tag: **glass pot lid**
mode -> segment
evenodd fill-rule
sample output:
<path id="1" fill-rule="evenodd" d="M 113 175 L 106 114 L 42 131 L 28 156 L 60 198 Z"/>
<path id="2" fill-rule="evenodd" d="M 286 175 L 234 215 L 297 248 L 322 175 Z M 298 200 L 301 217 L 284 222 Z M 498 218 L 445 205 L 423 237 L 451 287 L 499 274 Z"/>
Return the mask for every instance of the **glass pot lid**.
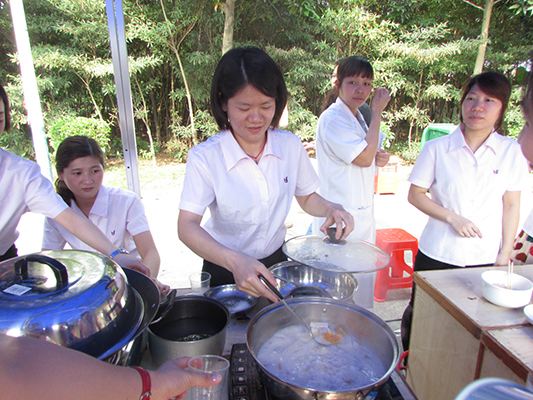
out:
<path id="1" fill-rule="evenodd" d="M 377 271 L 386 267 L 390 263 L 390 258 L 388 254 L 380 248 L 367 242 L 360 240 L 355 240 L 351 241 L 345 240 L 335 243 L 331 241 L 328 237 L 322 237 L 315 235 L 304 235 L 295 237 L 286 241 L 282 247 L 284 254 L 291 259 L 303 264 L 324 270 L 337 272 L 358 273 Z"/>

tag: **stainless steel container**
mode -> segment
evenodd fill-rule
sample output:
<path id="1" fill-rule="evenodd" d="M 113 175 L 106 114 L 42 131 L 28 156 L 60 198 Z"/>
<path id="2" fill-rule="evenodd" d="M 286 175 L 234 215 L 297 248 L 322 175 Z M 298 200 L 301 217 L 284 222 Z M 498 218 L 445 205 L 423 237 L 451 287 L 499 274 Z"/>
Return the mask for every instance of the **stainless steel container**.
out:
<path id="1" fill-rule="evenodd" d="M 154 365 L 159 366 L 166 361 L 184 356 L 192 356 L 209 354 L 216 355 L 222 355 L 226 339 L 226 328 L 230 319 L 230 315 L 228 309 L 218 301 L 201 296 L 183 296 L 175 298 L 171 308 L 161 320 L 151 325 L 148 330 L 150 352 Z"/>
<path id="2" fill-rule="evenodd" d="M 283 261 L 269 268 L 270 272 L 283 279 L 277 279 L 278 286 L 281 293 L 284 297 L 288 296 L 296 287 L 319 287 L 327 291 L 333 298 L 350 302 L 358 286 L 357 280 L 351 274 L 324 270 L 319 269 L 308 266 L 295 261 Z M 292 282 L 292 284 L 287 282 L 288 281 Z"/>
<path id="3" fill-rule="evenodd" d="M 257 354 L 265 342 L 280 330 L 296 323 L 289 311 L 280 303 L 273 304 L 263 309 L 253 317 L 248 326 L 246 334 L 246 344 L 252 356 L 257 363 L 262 381 L 269 392 L 277 398 L 295 400 L 309 400 L 322 399 L 335 400 L 362 399 L 371 391 L 383 385 L 397 366 L 400 357 L 398 342 L 393 332 L 384 321 L 369 311 L 351 303 L 332 299 L 299 297 L 286 301 L 307 323 L 313 322 L 326 322 L 336 325 L 341 325 L 347 334 L 355 337 L 359 343 L 368 347 L 384 366 L 385 372 L 382 377 L 371 384 L 360 387 L 356 385 L 348 390 L 340 392 L 324 392 L 311 387 L 304 388 L 281 380 L 266 369 L 258 359 Z"/>
<path id="4" fill-rule="evenodd" d="M 96 253 L 72 250 L 42 252 L 15 258 L 0 263 L 0 333 L 12 336 L 21 336 L 37 338 L 77 350 L 101 359 L 106 358 L 125 345 L 136 333 L 143 319 L 144 307 L 142 299 L 130 285 L 121 267 L 109 258 Z"/>

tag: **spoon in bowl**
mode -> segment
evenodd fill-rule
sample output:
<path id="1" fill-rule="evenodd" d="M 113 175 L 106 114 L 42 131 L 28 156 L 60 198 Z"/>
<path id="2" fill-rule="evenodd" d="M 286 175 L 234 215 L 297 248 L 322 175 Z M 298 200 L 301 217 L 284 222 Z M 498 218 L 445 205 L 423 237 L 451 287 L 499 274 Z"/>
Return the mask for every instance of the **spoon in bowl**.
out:
<path id="1" fill-rule="evenodd" d="M 262 281 L 269 289 L 283 304 L 302 324 L 313 340 L 318 344 L 322 346 L 329 346 L 334 344 L 320 337 L 315 336 L 310 326 L 290 307 L 285 300 L 282 294 L 278 290 L 278 289 L 271 284 L 263 275 L 259 275 L 259 277 Z"/>

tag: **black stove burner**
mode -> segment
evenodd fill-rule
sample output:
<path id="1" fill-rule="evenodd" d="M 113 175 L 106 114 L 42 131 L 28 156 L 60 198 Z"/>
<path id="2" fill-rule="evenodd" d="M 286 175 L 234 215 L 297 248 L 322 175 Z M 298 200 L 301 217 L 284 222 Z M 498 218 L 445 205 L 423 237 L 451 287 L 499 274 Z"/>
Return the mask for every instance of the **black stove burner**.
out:
<path id="1" fill-rule="evenodd" d="M 233 344 L 230 359 L 230 365 L 229 400 L 279 400 L 266 390 L 260 379 L 256 364 L 244 343 Z M 392 378 L 390 378 L 380 387 L 379 391 L 369 393 L 364 400 L 404 400 L 404 398 L 398 389 Z"/>

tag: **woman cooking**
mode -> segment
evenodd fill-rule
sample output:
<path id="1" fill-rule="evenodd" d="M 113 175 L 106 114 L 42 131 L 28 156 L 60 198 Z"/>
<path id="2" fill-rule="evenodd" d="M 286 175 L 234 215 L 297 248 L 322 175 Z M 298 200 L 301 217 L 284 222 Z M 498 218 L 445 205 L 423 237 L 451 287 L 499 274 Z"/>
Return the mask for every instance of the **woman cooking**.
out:
<path id="1" fill-rule="evenodd" d="M 414 271 L 421 271 L 487 265 L 508 265 L 519 221 L 520 201 L 521 190 L 526 187 L 528 171 L 526 161 L 517 142 L 498 133 L 503 121 L 511 91 L 511 84 L 504 75 L 494 72 L 485 72 L 471 78 L 464 89 L 461 101 L 460 126 L 449 135 L 427 142 L 420 154 L 409 178 L 411 185 L 408 196 L 408 201 L 430 218 L 420 238 L 419 251 L 415 258 Z M 408 348 L 414 296 L 414 290 L 411 301 L 402 318 L 402 338 L 404 349 Z M 430 189 L 431 197 L 426 195 Z"/>
<path id="2" fill-rule="evenodd" d="M 327 218 L 320 229 L 325 233 L 328 226 L 337 225 L 337 239 L 346 237 L 353 229 L 353 219 L 340 205 L 329 202 L 316 193 L 320 183 L 301 142 L 296 135 L 276 129 L 287 101 L 287 91 L 282 73 L 274 61 L 262 50 L 252 47 L 231 49 L 221 59 L 214 74 L 211 90 L 211 110 L 222 132 L 191 149 L 188 156 L 186 175 L 179 208 L 178 227 L 179 238 L 192 250 L 204 259 L 204 270 L 212 274 L 211 286 L 216 286 L 236 282 L 238 289 L 257 297 L 262 295 L 276 302 L 275 296 L 259 281 L 258 275 L 262 274 L 275 286 L 275 280 L 267 267 L 286 259 L 281 250 L 286 231 L 284 223 L 294 196 L 303 210 L 312 215 Z M 211 216 L 204 227 L 200 225 L 203 215 L 209 206 Z"/>

